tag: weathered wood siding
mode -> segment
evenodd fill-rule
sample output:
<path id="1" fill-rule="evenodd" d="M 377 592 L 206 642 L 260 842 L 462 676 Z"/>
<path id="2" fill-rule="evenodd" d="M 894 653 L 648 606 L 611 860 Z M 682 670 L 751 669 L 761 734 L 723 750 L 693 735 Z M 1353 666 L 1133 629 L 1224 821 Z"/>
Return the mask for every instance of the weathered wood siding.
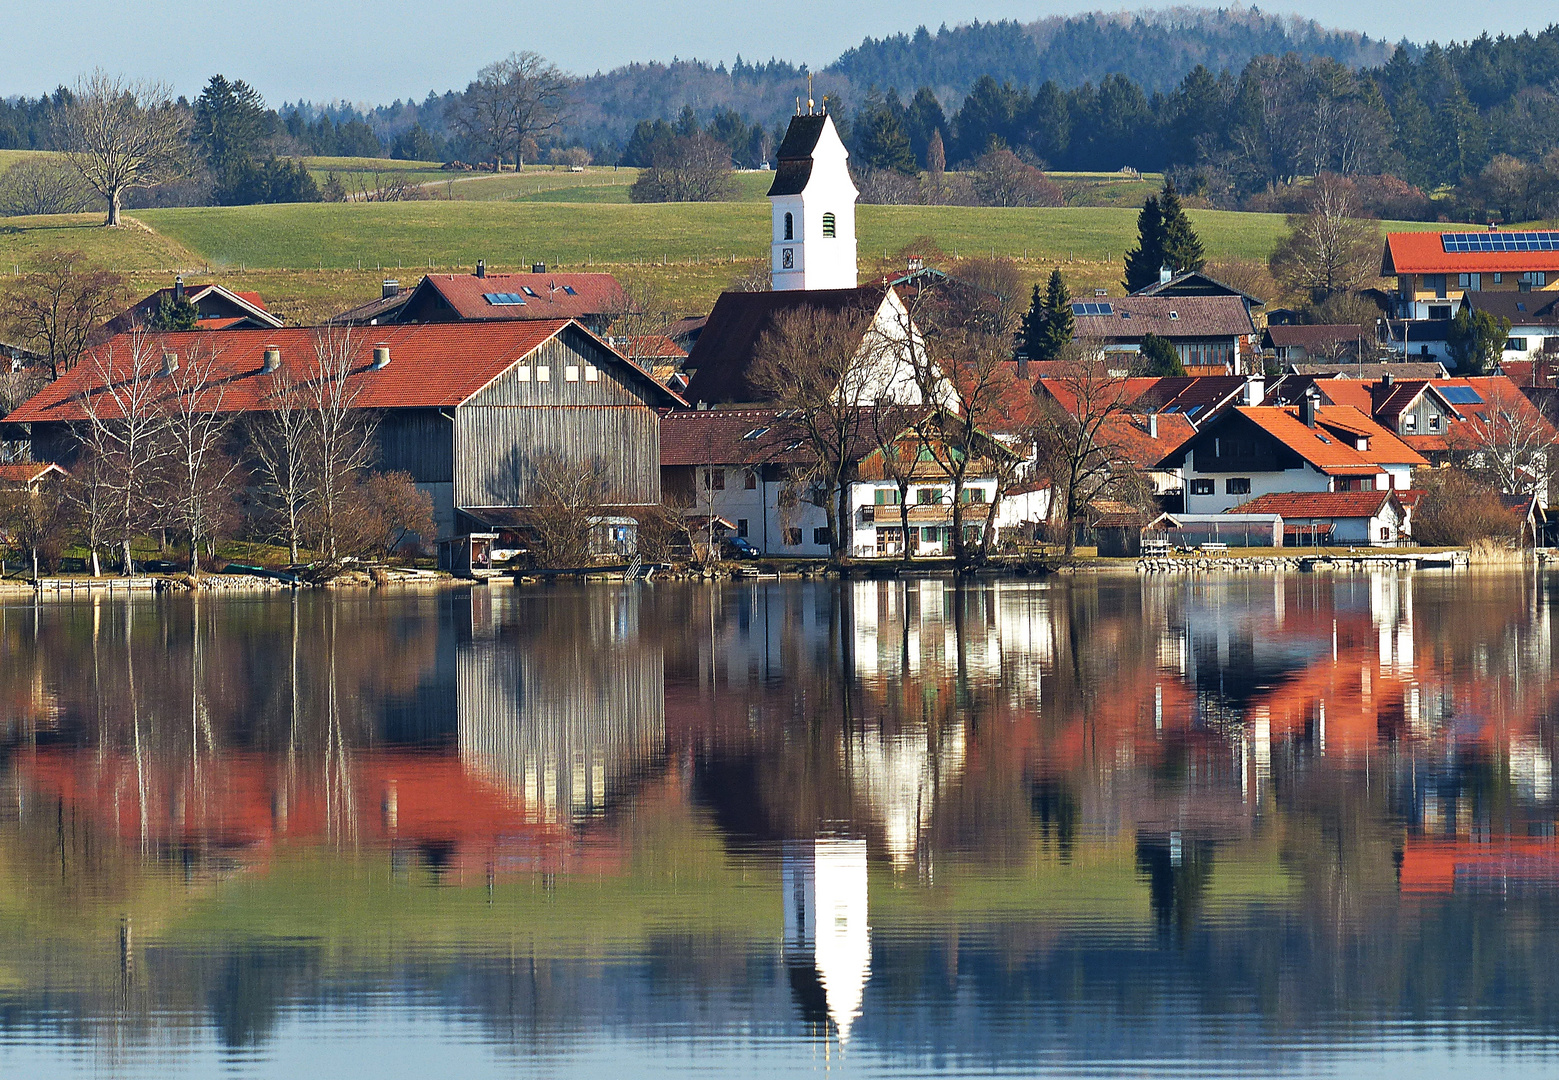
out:
<path id="1" fill-rule="evenodd" d="M 470 507 L 525 506 L 534 503 L 536 463 L 555 456 L 567 462 L 597 462 L 603 470 L 609 487 L 609 502 L 630 506 L 660 502 L 659 416 L 653 407 L 653 392 L 587 336 L 573 329 L 547 342 L 456 411 L 455 466 L 455 504 Z M 587 366 L 598 370 L 596 381 L 587 380 Z M 567 379 L 568 369 L 577 368 L 577 382 Z M 541 367 L 548 369 L 546 382 L 537 377 Z"/>
<path id="2" fill-rule="evenodd" d="M 401 409 L 386 412 L 381 419 L 377 432 L 379 448 L 378 468 L 386 472 L 399 471 L 409 472 L 417 483 L 450 483 L 453 479 L 454 424 L 451 410 L 446 415 L 435 409 Z"/>

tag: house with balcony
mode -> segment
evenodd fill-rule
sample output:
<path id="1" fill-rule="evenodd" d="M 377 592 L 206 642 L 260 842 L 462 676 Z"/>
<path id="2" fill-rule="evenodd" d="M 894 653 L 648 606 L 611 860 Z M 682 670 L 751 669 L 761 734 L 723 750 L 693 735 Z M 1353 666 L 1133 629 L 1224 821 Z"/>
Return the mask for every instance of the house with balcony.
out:
<path id="1" fill-rule="evenodd" d="M 1386 238 L 1380 275 L 1396 278 L 1396 287 L 1391 296 L 1394 317 L 1409 320 L 1450 320 L 1457 305 L 1468 292 L 1546 293 L 1559 297 L 1559 231 L 1513 231 L 1492 229 L 1480 231 L 1389 233 Z"/>

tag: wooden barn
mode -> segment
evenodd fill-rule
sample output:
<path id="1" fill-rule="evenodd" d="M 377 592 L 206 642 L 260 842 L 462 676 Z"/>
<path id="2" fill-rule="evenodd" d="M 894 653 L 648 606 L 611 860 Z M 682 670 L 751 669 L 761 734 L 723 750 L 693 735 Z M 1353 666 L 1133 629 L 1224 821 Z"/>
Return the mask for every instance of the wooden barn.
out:
<path id="1" fill-rule="evenodd" d="M 121 384 L 139 366 L 199 363 L 209 367 L 220 411 L 254 413 L 273 409 L 287 374 L 300 383 L 319 371 L 316 348 L 328 334 L 353 356 L 347 388 L 354 406 L 378 413 L 379 469 L 406 472 L 432 497 L 439 538 L 491 531 L 494 520 L 536 503 L 538 468 L 598 464 L 608 485 L 608 505 L 630 507 L 660 503 L 660 409 L 682 406 L 683 401 L 575 320 L 429 324 L 321 331 L 299 328 L 170 333 L 139 341 L 123 335 L 99 347 L 84 361 L 5 419 L 13 434 L 31 437 L 35 457 L 68 466 L 77 451 L 72 429 L 87 421 L 86 401 L 111 416 L 115 399 L 104 390 L 105 371 Z"/>

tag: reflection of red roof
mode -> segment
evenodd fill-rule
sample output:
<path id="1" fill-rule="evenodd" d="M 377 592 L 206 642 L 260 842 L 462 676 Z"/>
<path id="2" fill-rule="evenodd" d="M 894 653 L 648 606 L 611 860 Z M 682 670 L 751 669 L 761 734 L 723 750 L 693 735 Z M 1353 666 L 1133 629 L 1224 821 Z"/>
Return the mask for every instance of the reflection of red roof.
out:
<path id="1" fill-rule="evenodd" d="M 611 357 L 618 355 L 582 327 L 566 321 L 383 326 L 353 333 L 351 340 L 356 358 L 351 379 L 358 391 L 357 405 L 364 408 L 410 408 L 453 407 L 463 402 L 545 342 L 563 333 L 585 336 Z M 265 347 L 275 345 L 295 374 L 307 378 L 315 369 L 315 331 L 299 328 L 260 330 L 236 330 L 213 334 L 197 331 L 156 335 L 143 350 L 143 364 L 159 364 L 163 350 L 174 352 L 190 365 L 198 355 L 210 359 L 224 412 L 264 410 L 276 388 L 262 371 Z M 106 414 L 113 413 L 113 401 L 103 395 L 102 367 L 118 379 L 126 378 L 133 366 L 131 337 L 120 336 L 96 348 L 89 357 L 9 415 L 8 422 L 70 422 L 85 419 L 81 394 L 99 397 Z M 679 399 L 630 362 L 621 359 L 621 369 L 630 379 L 655 388 L 656 396 L 669 404 L 682 404 Z M 381 343 L 390 346 L 391 363 L 379 371 L 371 368 L 373 348 Z"/>
<path id="2" fill-rule="evenodd" d="M 1382 275 L 1459 272 L 1493 272 L 1498 271 L 1559 270 L 1559 251 L 1449 253 L 1445 251 L 1441 232 L 1408 232 L 1387 234 L 1381 270 Z M 1483 231 L 1464 228 L 1452 231 L 1463 233 Z"/>
<path id="3" fill-rule="evenodd" d="M 1504 838 L 1491 842 L 1473 842 L 1466 840 L 1443 838 L 1409 837 L 1405 843 L 1399 879 L 1403 893 L 1471 893 L 1492 890 L 1502 893 L 1514 888 L 1529 887 L 1559 889 L 1559 849 L 1553 838 Z"/>

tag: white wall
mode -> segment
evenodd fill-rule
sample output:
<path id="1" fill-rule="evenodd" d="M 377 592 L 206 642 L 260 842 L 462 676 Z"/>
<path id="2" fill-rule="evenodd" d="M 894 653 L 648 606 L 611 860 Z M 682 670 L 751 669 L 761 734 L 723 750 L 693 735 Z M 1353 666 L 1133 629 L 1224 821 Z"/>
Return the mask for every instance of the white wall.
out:
<path id="1" fill-rule="evenodd" d="M 1300 469 L 1259 473 L 1201 473 L 1194 470 L 1194 452 L 1187 455 L 1184 472 L 1185 512 L 1189 514 L 1219 514 L 1265 494 L 1295 492 L 1317 492 L 1330 490 L 1330 478 L 1306 464 Z M 1226 479 L 1237 476 L 1249 476 L 1251 487 L 1249 494 L 1231 495 L 1226 493 Z M 1214 493 L 1210 495 L 1192 495 L 1193 481 L 1202 478 L 1214 480 Z"/>
<path id="2" fill-rule="evenodd" d="M 830 117 L 825 122 L 812 156 L 813 168 L 802 194 L 772 197 L 772 273 L 774 290 L 855 288 L 858 284 L 855 209 L 858 192 L 851 179 L 847 164 L 848 155 Z M 793 215 L 794 240 L 784 240 L 783 222 L 786 211 Z M 835 220 L 835 236 L 824 236 L 824 214 L 833 213 Z M 790 250 L 794 264 L 789 268 L 784 267 L 785 251 Z"/>

